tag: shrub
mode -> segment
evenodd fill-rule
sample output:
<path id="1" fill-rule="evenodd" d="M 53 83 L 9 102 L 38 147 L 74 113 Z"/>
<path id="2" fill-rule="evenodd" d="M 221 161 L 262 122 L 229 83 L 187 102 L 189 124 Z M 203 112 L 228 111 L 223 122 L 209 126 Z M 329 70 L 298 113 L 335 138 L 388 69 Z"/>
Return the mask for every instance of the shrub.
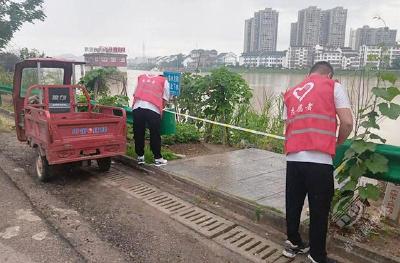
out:
<path id="1" fill-rule="evenodd" d="M 98 104 L 102 105 L 120 107 L 127 107 L 129 104 L 129 99 L 127 96 L 121 95 L 117 95 L 113 96 L 103 96 L 99 99 L 98 100 Z"/>
<path id="2" fill-rule="evenodd" d="M 167 135 L 162 137 L 163 143 L 163 144 L 170 145 L 178 143 L 185 143 L 196 142 L 200 141 L 201 134 L 197 128 L 194 124 L 184 123 L 178 123 L 176 129 L 176 133 L 173 135 Z"/>

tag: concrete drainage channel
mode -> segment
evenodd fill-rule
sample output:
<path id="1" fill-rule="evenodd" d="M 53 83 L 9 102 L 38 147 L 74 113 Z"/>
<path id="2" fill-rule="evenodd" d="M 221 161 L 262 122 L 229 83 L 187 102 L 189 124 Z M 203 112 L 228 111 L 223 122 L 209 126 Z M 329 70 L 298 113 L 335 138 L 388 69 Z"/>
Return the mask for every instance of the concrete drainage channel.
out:
<path id="1" fill-rule="evenodd" d="M 107 186 L 114 187 L 136 198 L 140 199 L 149 205 L 168 215 L 175 220 L 232 251 L 237 253 L 254 262 L 283 263 L 304 263 L 306 259 L 302 258 L 290 259 L 283 257 L 281 251 L 282 247 L 273 242 L 255 234 L 240 226 L 228 220 L 209 212 L 183 200 L 169 193 L 163 192 L 159 189 L 130 176 L 119 170 L 112 168 L 111 171 L 101 175 L 94 176 L 93 180 L 104 182 Z"/>

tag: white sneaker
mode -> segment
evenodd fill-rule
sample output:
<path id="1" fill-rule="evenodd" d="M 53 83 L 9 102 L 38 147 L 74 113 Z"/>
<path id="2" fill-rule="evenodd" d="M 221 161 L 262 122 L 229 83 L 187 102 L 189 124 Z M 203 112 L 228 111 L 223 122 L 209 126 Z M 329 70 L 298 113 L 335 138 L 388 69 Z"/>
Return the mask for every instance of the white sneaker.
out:
<path id="1" fill-rule="evenodd" d="M 138 156 L 137 158 L 137 162 L 139 165 L 144 164 L 145 164 L 145 157 L 143 156 Z"/>
<path id="2" fill-rule="evenodd" d="M 155 166 L 162 166 L 167 164 L 169 162 L 163 158 L 158 158 L 160 159 L 155 159 Z"/>

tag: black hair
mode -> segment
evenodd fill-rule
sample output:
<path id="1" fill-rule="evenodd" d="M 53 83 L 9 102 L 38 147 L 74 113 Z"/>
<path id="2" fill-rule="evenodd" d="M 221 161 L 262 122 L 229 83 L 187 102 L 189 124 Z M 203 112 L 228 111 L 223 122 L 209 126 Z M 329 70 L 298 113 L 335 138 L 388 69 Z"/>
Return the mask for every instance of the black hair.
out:
<path id="1" fill-rule="evenodd" d="M 333 77 L 334 71 L 334 70 L 330 63 L 326 61 L 321 61 L 316 63 L 315 63 L 312 67 L 310 71 L 310 75 L 312 73 L 319 73 L 325 75 L 329 75 L 330 73 Z"/>

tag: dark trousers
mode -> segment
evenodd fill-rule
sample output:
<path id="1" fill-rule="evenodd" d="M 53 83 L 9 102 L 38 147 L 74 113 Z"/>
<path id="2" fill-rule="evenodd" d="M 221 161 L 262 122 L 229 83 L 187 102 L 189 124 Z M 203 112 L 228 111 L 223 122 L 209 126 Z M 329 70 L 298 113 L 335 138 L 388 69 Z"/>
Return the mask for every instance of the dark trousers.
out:
<path id="1" fill-rule="evenodd" d="M 286 187 L 286 210 L 287 232 L 288 239 L 295 244 L 302 241 L 299 232 L 300 217 L 306 195 L 308 195 L 308 199 L 310 211 L 310 226 L 309 230 L 310 248 L 310 255 L 318 262 L 326 262 L 326 241 L 328 221 L 329 212 L 334 190 L 333 169 L 333 165 L 303 162 L 287 162 Z"/>
<path id="2" fill-rule="evenodd" d="M 161 138 L 160 134 L 161 118 L 160 114 L 148 109 L 136 108 L 138 109 L 133 110 L 133 118 L 134 124 L 133 128 L 134 132 L 135 147 L 135 151 L 138 156 L 144 156 L 145 136 L 145 132 L 146 126 L 150 129 L 150 147 L 155 159 L 162 158 L 161 151 Z"/>

